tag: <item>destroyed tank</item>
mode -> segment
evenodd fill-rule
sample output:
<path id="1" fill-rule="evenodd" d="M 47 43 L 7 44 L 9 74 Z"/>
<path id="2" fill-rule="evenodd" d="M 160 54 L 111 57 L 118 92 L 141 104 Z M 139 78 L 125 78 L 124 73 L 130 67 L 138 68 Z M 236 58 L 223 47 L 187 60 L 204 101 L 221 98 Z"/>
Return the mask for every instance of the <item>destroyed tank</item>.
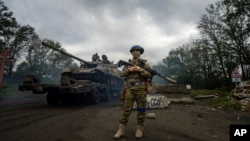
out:
<path id="1" fill-rule="evenodd" d="M 42 42 L 42 44 L 67 56 L 80 61 L 81 64 L 79 68 L 69 69 L 71 68 L 62 68 L 60 83 L 60 85 L 44 84 L 31 84 L 33 81 L 29 83 L 27 80 L 33 80 L 29 78 L 25 80 L 25 84 L 19 86 L 19 90 L 32 90 L 34 94 L 47 93 L 47 103 L 50 105 L 55 105 L 61 103 L 79 103 L 96 104 L 102 101 L 109 101 L 113 98 L 118 96 L 123 86 L 123 80 L 120 76 L 120 72 L 117 68 L 117 65 L 112 62 L 108 60 L 106 55 L 102 55 L 102 61 L 99 57 L 97 53 L 92 56 L 92 61 L 86 61 L 79 58 L 59 49 L 52 46 L 46 43 Z M 30 83 L 32 87 L 26 85 Z"/>

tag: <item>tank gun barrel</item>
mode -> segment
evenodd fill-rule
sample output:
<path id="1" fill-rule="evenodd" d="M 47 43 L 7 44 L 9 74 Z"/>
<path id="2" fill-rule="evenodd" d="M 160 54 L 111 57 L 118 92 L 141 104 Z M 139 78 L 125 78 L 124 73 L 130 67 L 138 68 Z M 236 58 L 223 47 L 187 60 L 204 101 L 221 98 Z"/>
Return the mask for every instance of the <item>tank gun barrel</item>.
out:
<path id="1" fill-rule="evenodd" d="M 61 53 L 62 53 L 62 54 L 75 59 L 79 61 L 84 63 L 85 64 L 90 67 L 94 67 L 95 65 L 84 60 L 80 58 L 66 52 L 57 48 L 53 47 L 53 46 L 48 44 L 44 42 L 42 42 L 42 45 L 46 46 Z"/>

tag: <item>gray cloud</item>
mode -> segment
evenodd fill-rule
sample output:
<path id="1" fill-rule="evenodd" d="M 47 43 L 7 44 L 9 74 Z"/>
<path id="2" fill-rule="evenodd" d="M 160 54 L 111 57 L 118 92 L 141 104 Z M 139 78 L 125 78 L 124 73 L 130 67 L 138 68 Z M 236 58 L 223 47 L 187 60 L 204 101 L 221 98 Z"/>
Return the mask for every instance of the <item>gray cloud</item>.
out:
<path id="1" fill-rule="evenodd" d="M 37 33 L 43 38 L 52 39 L 61 42 L 62 46 L 69 52 L 86 60 L 90 60 L 93 53 L 106 54 L 110 60 L 116 62 L 120 59 L 126 59 L 130 58 L 129 50 L 132 45 L 139 44 L 145 48 L 145 53 L 142 57 L 146 58 L 151 64 L 159 62 L 168 55 L 168 51 L 181 45 L 188 42 L 192 36 L 199 34 L 195 28 L 198 21 L 202 14 L 205 14 L 205 7 L 209 4 L 215 3 L 218 0 L 159 0 L 155 1 L 151 0 L 70 0 L 45 0 L 41 1 L 27 0 L 3 0 L 8 9 L 14 12 L 14 16 L 21 25 L 29 25 L 35 28 Z"/>

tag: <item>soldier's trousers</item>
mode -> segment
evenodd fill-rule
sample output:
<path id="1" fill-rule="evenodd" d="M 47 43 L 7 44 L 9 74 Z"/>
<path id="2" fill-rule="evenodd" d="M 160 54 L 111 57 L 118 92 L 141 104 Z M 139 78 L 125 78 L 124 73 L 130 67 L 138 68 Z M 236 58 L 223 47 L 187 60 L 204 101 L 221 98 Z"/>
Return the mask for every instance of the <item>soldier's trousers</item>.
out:
<path id="1" fill-rule="evenodd" d="M 142 125 L 144 124 L 145 120 L 145 116 L 147 100 L 146 97 L 147 93 L 146 89 L 130 89 L 126 89 L 126 91 L 124 103 L 123 112 L 120 121 L 121 124 L 126 125 L 129 119 L 131 113 L 133 109 L 134 102 L 136 102 L 136 107 L 138 112 L 137 115 L 137 124 Z"/>

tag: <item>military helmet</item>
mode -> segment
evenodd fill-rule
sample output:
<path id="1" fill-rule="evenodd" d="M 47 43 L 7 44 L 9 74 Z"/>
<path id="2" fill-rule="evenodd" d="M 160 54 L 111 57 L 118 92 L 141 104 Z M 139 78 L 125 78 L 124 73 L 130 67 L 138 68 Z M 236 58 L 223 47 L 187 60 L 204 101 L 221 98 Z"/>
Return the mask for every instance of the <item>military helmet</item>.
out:
<path id="1" fill-rule="evenodd" d="M 134 50 L 140 50 L 140 53 L 143 54 L 144 52 L 144 51 L 143 47 L 142 47 L 138 45 L 135 45 L 131 47 L 130 52 L 132 52 Z"/>

